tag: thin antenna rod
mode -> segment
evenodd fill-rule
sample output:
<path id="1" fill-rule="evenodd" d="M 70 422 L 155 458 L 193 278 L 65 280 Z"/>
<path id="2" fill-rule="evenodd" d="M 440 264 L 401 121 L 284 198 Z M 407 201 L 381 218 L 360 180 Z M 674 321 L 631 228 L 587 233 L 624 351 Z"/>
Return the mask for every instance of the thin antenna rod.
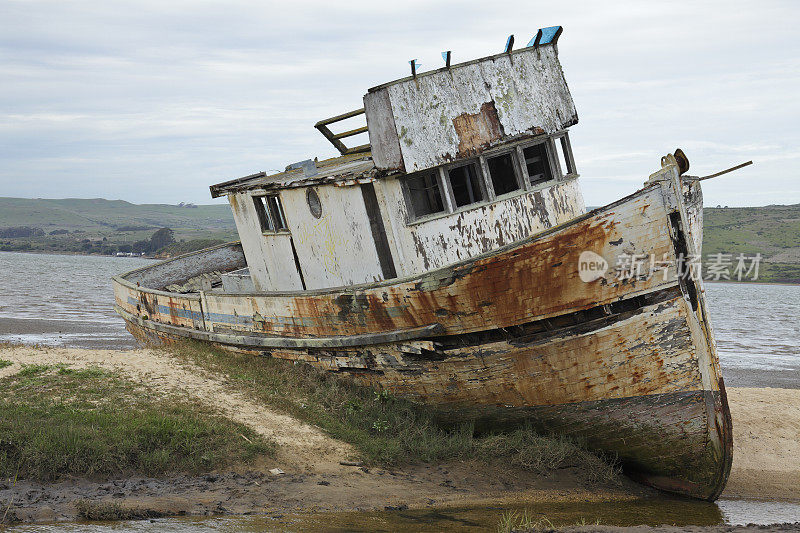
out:
<path id="1" fill-rule="evenodd" d="M 753 164 L 753 161 L 748 161 L 746 162 L 716 173 L 698 178 L 698 181 L 701 181 L 717 177 L 734 171 Z"/>

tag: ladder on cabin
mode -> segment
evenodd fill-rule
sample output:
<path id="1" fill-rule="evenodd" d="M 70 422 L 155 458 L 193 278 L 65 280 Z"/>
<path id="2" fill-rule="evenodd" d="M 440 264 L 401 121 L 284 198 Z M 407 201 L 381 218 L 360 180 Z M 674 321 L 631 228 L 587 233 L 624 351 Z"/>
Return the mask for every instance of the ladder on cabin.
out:
<path id="1" fill-rule="evenodd" d="M 334 146 L 343 155 L 368 152 L 372 149 L 369 143 L 352 147 L 348 147 L 340 140 L 342 139 L 364 133 L 368 132 L 368 126 L 364 126 L 338 133 L 333 133 L 327 126 L 365 113 L 365 109 L 361 108 L 330 118 L 321 120 L 316 123 L 314 127 L 320 131 Z"/>

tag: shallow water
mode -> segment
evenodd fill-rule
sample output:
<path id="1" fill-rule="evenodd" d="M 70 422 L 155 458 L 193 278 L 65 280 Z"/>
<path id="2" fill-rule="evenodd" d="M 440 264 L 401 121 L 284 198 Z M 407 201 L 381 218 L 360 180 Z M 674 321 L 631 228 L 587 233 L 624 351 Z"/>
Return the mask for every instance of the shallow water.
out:
<path id="1" fill-rule="evenodd" d="M 110 277 L 147 265 L 151 261 L 141 258 L 38 254 L 0 252 L 0 341 L 86 348 L 103 348 L 126 349 L 136 346 L 135 341 L 125 329 L 122 321 L 113 310 L 114 300 Z"/>
<path id="2" fill-rule="evenodd" d="M 715 504 L 691 500 L 663 497 L 665 498 L 614 502 L 590 502 L 411 510 L 401 511 L 325 513 L 304 513 L 292 515 L 199 518 L 193 517 L 107 523 L 76 523 L 16 526 L 8 530 L 18 532 L 53 532 L 57 531 L 89 533 L 136 532 L 157 530 L 169 533 L 222 532 L 316 531 L 391 532 L 478 531 L 495 531 L 505 515 L 527 516 L 531 521 L 546 525 L 558 526 L 595 523 L 624 526 L 643 525 L 673 525 L 764 524 L 800 521 L 800 504 L 777 502 L 765 502 L 722 500 Z"/>
<path id="3" fill-rule="evenodd" d="M 711 320 L 720 354 L 721 365 L 728 368 L 775 370 L 800 370 L 800 285 L 743 284 L 725 283 L 706 283 L 705 287 Z"/>

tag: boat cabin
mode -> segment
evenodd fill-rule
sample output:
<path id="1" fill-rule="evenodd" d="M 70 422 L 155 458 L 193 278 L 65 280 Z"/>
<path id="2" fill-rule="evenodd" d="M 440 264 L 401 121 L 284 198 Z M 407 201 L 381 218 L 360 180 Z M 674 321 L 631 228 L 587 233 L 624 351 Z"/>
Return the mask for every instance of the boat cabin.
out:
<path id="1" fill-rule="evenodd" d="M 557 42 L 561 27 L 541 29 L 526 47 L 514 50 L 511 38 L 504 53 L 451 66 L 447 52 L 445 68 L 418 73 L 412 60 L 412 75 L 368 90 L 361 109 L 319 122 L 316 126 L 337 149 L 341 156 L 325 160 L 307 160 L 287 166 L 285 171 L 271 176 L 263 172 L 211 186 L 212 197 L 228 196 L 248 267 L 222 276 L 224 292 L 235 293 L 310 290 L 356 285 L 416 275 L 491 251 L 577 217 L 585 210 L 567 129 L 579 120 L 558 59 Z M 367 125 L 339 133 L 332 133 L 330 125 L 365 115 Z M 348 147 L 342 140 L 367 132 L 370 144 Z"/>

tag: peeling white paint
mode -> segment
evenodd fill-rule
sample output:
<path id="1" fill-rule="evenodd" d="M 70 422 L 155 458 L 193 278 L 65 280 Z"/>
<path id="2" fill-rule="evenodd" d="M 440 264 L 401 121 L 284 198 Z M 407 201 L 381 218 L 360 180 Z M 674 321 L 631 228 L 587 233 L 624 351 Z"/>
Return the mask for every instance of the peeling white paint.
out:
<path id="1" fill-rule="evenodd" d="M 501 131 L 501 138 L 487 139 L 488 144 L 497 145 L 516 136 L 534 133 L 553 133 L 577 123 L 577 113 L 559 62 L 555 45 L 524 49 L 512 54 L 503 54 L 389 84 L 367 94 L 364 99 L 373 153 L 378 168 L 394 168 L 409 172 L 435 167 L 459 157 L 460 137 L 453 121 L 464 115 L 478 115 L 485 104 L 492 102 Z M 476 146 L 473 155 L 486 147 Z M 394 133 L 389 121 L 394 118 Z"/>

